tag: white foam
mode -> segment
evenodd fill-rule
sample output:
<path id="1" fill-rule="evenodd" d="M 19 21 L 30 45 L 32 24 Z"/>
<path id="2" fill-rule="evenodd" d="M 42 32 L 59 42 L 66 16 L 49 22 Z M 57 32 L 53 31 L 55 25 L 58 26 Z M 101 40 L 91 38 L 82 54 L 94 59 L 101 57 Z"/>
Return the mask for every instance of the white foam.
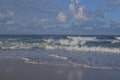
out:
<path id="1" fill-rule="evenodd" d="M 92 66 L 84 64 L 78 64 L 73 62 L 72 65 L 67 63 L 65 64 L 60 64 L 54 63 L 50 62 L 52 63 L 47 62 L 43 62 L 39 61 L 40 62 L 30 60 L 29 58 L 24 57 L 20 57 L 18 58 L 22 60 L 26 63 L 31 64 L 36 64 L 49 65 L 61 66 L 65 66 L 69 67 L 69 66 L 73 67 L 77 67 L 90 68 L 103 69 L 116 69 L 120 70 L 120 68 L 118 67 L 106 66 L 107 67 L 103 66 L 98 66 L 94 65 Z M 62 56 L 54 55 L 49 55 L 49 56 L 59 59 L 68 60 L 68 58 Z M 93 63 L 94 64 L 92 61 L 91 64 Z M 98 59 L 98 61 L 99 61 L 99 60 Z"/>
<path id="2" fill-rule="evenodd" d="M 47 47 L 46 49 L 62 49 L 66 50 L 75 51 L 88 52 L 96 52 L 109 53 L 120 53 L 120 49 L 118 48 L 113 48 L 99 47 L 89 47 L 85 46 L 83 47 L 75 46 L 49 46 L 49 48 Z"/>
<path id="3" fill-rule="evenodd" d="M 68 36 L 67 38 L 77 41 L 79 40 L 80 41 L 90 41 L 97 40 L 96 37 L 74 37 Z"/>
<path id="4" fill-rule="evenodd" d="M 57 47 L 55 46 L 50 46 L 48 45 L 43 48 L 48 49 L 57 49 Z"/>
<path id="5" fill-rule="evenodd" d="M 79 48 L 78 46 L 72 47 L 72 46 L 65 49 L 69 50 L 73 50 L 82 51 L 93 52 L 97 52 L 110 53 L 120 53 L 120 49 L 118 48 L 112 48 L 98 47 L 90 47 L 84 46 L 86 47 L 81 47 Z"/>
<path id="6" fill-rule="evenodd" d="M 68 60 L 68 58 L 66 57 L 57 55 L 51 54 L 52 55 L 48 55 L 50 56 L 57 59 Z"/>
<path id="7" fill-rule="evenodd" d="M 20 57 L 18 58 L 26 62 L 30 61 L 30 59 L 24 57 Z"/>
<path id="8" fill-rule="evenodd" d="M 87 41 L 91 41 L 95 40 L 93 41 L 97 40 L 96 37 L 72 37 L 68 36 L 67 38 L 69 39 L 64 39 L 54 40 L 52 39 L 44 40 L 49 43 L 51 42 L 53 43 L 57 43 L 63 45 L 75 46 L 76 45 L 84 45 Z"/>
<path id="9" fill-rule="evenodd" d="M 120 40 L 120 37 L 114 37 L 118 40 Z"/>
<path id="10" fill-rule="evenodd" d="M 42 40 L 48 43 L 54 42 L 54 40 L 52 39 L 44 39 Z"/>
<path id="11" fill-rule="evenodd" d="M 63 39 L 61 39 L 56 42 L 59 43 L 62 45 L 70 45 L 70 41 L 66 39 L 67 40 Z"/>
<path id="12" fill-rule="evenodd" d="M 18 58 L 22 60 L 26 63 L 33 64 L 48 64 L 46 62 L 42 62 L 38 61 L 40 62 L 33 61 L 28 58 L 24 57 L 20 57 Z"/>
<path id="13" fill-rule="evenodd" d="M 83 45 L 88 41 L 97 41 L 96 37 L 74 37 L 68 36 L 67 38 L 69 39 L 63 39 L 55 40 L 51 39 L 43 40 L 49 43 L 57 43 L 63 45 L 67 45 L 72 46 L 79 45 L 79 44 Z"/>
<path id="14" fill-rule="evenodd" d="M 120 43 L 120 41 L 118 40 L 112 40 L 111 42 L 112 44 L 116 44 Z"/>

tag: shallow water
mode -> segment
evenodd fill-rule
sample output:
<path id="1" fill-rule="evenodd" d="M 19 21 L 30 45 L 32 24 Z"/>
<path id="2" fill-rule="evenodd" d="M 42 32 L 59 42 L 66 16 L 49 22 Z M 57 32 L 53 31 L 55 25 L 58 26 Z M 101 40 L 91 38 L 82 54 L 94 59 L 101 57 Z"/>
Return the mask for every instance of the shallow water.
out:
<path id="1" fill-rule="evenodd" d="M 75 51 L 59 50 L 52 50 L 40 49 L 36 49 L 34 50 L 0 50 L 0 60 L 5 59 L 10 59 L 14 61 L 16 60 L 20 60 L 24 62 L 24 63 L 35 64 L 41 64 L 50 65 L 65 66 L 82 67 L 88 68 L 92 68 L 109 69 L 118 69 L 119 71 L 120 67 L 120 62 L 119 64 L 120 58 L 120 54 L 114 53 L 115 54 L 111 53 L 101 53 L 95 52 L 97 53 L 89 52 L 83 52 Z"/>

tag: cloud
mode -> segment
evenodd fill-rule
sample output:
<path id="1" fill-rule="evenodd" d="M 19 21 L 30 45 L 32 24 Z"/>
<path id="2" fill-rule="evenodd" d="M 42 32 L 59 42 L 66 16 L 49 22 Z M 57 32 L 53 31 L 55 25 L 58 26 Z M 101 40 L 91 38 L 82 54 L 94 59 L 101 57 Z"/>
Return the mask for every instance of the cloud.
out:
<path id="1" fill-rule="evenodd" d="M 49 24 L 50 20 L 45 18 L 40 18 L 36 16 L 37 17 L 34 17 L 32 21 L 32 25 L 34 25 L 34 27 L 40 27 L 40 26 L 44 27 L 45 26 Z M 43 26 L 43 25 L 44 25 L 44 26 Z"/>
<path id="2" fill-rule="evenodd" d="M 38 24 L 40 24 L 47 23 L 49 20 L 45 18 L 41 18 L 35 17 L 33 19 L 33 23 Z"/>
<path id="3" fill-rule="evenodd" d="M 7 10 L 9 16 L 14 16 L 15 14 L 16 13 L 12 10 Z"/>
<path id="4" fill-rule="evenodd" d="M 73 3 L 72 3 L 70 4 L 69 5 L 69 10 L 74 13 L 75 9 L 75 7 Z"/>
<path id="5" fill-rule="evenodd" d="M 0 24 L 13 24 L 14 22 L 12 19 L 14 15 L 15 14 L 13 10 L 7 10 L 4 12 L 0 12 Z"/>
<path id="6" fill-rule="evenodd" d="M 43 29 L 55 28 L 58 27 L 56 28 L 60 27 L 61 24 L 61 26 L 65 24 L 65 22 L 58 21 L 58 20 L 55 16 L 55 19 L 51 19 L 50 17 L 50 19 L 46 18 L 42 18 L 35 16 L 37 17 L 34 17 L 32 21 L 31 26 L 32 27 L 35 26 L 33 27 L 39 28 L 39 27 Z M 28 27 L 30 27 L 29 25 Z M 32 26 L 32 25 L 33 25 L 34 26 Z"/>
<path id="7" fill-rule="evenodd" d="M 118 0 L 114 2 L 110 5 L 113 6 L 120 6 L 120 0 Z"/>
<path id="8" fill-rule="evenodd" d="M 57 16 L 58 21 L 60 22 L 64 22 L 65 23 L 64 26 L 67 26 L 65 25 L 70 26 L 68 28 L 72 27 L 73 26 L 85 26 L 86 28 L 84 29 L 91 29 L 91 30 L 93 29 L 89 26 L 95 26 L 95 24 L 101 25 L 99 24 L 101 23 L 100 19 L 105 17 L 104 16 L 104 15 L 102 11 L 88 11 L 84 6 L 80 5 L 79 6 L 76 0 L 71 0 L 70 4 L 68 6 L 69 12 L 65 12 L 66 11 L 62 12 L 63 11 L 59 12 L 59 14 Z M 79 2 L 80 4 L 80 0 L 78 0 Z M 67 15 L 65 14 L 67 13 Z"/>
<path id="9" fill-rule="evenodd" d="M 86 9 L 82 6 L 80 6 L 77 11 L 77 13 L 74 13 L 74 18 L 76 18 L 76 19 L 81 21 L 88 20 L 87 14 L 83 11 Z"/>
<path id="10" fill-rule="evenodd" d="M 71 0 L 72 4 L 73 3 L 79 4 L 80 2 L 80 0 Z"/>
<path id="11" fill-rule="evenodd" d="M 80 5 L 79 7 L 76 7 L 76 3 L 70 3 L 69 6 L 70 13 L 72 13 L 72 16 L 76 19 L 80 21 L 84 21 L 89 19 L 88 18 L 86 11 L 85 13 L 85 7 Z"/>
<path id="12" fill-rule="evenodd" d="M 66 22 L 67 21 L 67 17 L 65 13 L 63 12 L 59 12 L 58 16 L 57 14 L 57 19 L 61 22 Z"/>
<path id="13" fill-rule="evenodd" d="M 46 23 L 50 20 L 43 18 L 39 21 L 42 23 Z"/>

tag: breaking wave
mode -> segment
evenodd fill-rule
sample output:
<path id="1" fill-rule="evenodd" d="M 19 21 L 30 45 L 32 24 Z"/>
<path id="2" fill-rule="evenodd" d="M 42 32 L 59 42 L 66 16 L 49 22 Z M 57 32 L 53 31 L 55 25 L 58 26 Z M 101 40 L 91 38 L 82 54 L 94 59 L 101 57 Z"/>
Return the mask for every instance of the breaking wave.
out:
<path id="1" fill-rule="evenodd" d="M 98 52 L 113 53 L 120 53 L 120 41 L 115 39 L 110 40 L 112 39 L 105 40 L 107 39 L 104 40 L 98 39 L 95 37 L 82 37 L 78 36 L 78 37 L 71 36 L 67 36 L 67 38 L 53 39 L 51 38 L 47 39 L 41 38 L 43 39 L 29 40 L 22 40 L 18 41 L 17 39 L 15 42 L 15 39 L 3 40 L 0 41 L 0 49 L 61 49 L 74 51 L 78 51 L 93 52 Z"/>
<path id="2" fill-rule="evenodd" d="M 120 40 L 120 37 L 114 37 L 119 40 Z"/>

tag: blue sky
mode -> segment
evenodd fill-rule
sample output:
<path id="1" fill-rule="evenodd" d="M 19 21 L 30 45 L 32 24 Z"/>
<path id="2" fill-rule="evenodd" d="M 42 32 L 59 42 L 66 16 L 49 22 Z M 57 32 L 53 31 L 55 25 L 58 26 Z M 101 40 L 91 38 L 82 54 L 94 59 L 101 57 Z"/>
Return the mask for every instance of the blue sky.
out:
<path id="1" fill-rule="evenodd" d="M 0 34 L 42 34 L 56 34 L 61 35 L 59 34 L 65 35 L 63 34 L 86 35 L 120 35 L 120 0 L 0 0 Z"/>

